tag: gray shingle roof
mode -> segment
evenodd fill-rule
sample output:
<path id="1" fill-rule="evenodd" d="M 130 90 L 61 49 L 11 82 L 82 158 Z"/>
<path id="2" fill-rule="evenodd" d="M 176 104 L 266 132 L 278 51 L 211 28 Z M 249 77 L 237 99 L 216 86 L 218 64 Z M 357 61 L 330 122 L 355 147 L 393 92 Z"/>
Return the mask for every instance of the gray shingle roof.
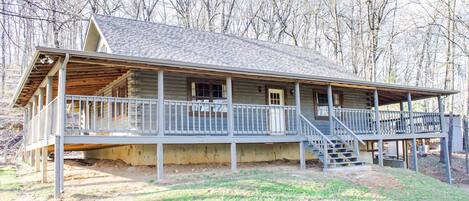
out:
<path id="1" fill-rule="evenodd" d="M 335 64 L 325 57 L 310 49 L 276 43 L 250 39 L 230 35 L 200 31 L 161 24 L 108 16 L 96 15 L 94 17 L 97 24 L 101 30 L 113 54 L 186 62 L 221 66 L 235 69 L 240 68 L 256 70 L 281 72 L 297 74 L 337 78 L 358 79 L 358 77 L 345 71 L 343 67 Z"/>

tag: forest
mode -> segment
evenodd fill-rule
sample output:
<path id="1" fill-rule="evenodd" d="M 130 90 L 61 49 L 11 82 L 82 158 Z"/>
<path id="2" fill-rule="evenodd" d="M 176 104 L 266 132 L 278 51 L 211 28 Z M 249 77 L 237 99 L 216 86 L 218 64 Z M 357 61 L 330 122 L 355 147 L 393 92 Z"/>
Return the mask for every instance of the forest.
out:
<path id="1" fill-rule="evenodd" d="M 460 91 L 457 95 L 445 98 L 447 111 L 466 115 L 467 111 L 469 55 L 469 0 L 463 0 L 227 0 L 33 0 L 1 0 L 0 20 L 1 30 L 0 46 L 1 56 L 1 95 L 4 100 L 9 100 L 16 85 L 18 76 L 26 69 L 36 46 L 43 46 L 70 49 L 82 49 L 84 39 L 89 18 L 93 14 L 109 15 L 179 26 L 187 28 L 220 33 L 310 48 L 329 58 L 360 78 L 371 81 L 425 87 L 452 89 Z M 416 103 L 416 110 L 429 111 L 436 111 L 436 100 L 424 100 Z"/>

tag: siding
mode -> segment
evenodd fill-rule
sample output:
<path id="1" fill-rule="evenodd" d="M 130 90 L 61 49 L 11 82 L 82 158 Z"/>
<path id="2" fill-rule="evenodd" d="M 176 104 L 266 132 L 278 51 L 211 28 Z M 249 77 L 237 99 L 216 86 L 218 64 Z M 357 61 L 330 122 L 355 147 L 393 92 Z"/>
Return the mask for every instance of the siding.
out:
<path id="1" fill-rule="evenodd" d="M 267 103 L 266 96 L 266 86 L 276 87 L 285 89 L 285 101 L 286 105 L 295 105 L 294 95 L 290 93 L 294 87 L 294 83 L 288 83 L 264 81 L 237 79 L 233 79 L 233 103 L 256 104 L 264 105 Z M 129 97 L 148 98 L 157 98 L 157 72 L 151 71 L 129 71 L 129 72 L 99 91 L 99 93 L 104 93 L 105 96 L 111 96 L 112 92 L 112 86 L 116 84 L 121 80 L 127 78 Z M 187 100 L 188 94 L 188 86 L 187 81 L 188 77 L 195 78 L 208 78 L 206 77 L 201 77 L 185 74 L 179 74 L 166 72 L 165 75 L 165 99 L 170 100 Z M 313 86 L 309 85 L 300 85 L 301 95 L 301 111 L 303 115 L 309 119 L 322 131 L 327 134 L 329 131 L 329 125 L 328 121 L 314 119 L 314 96 L 315 90 Z M 340 90 L 343 95 L 343 108 L 357 108 L 370 109 L 370 104 L 369 96 L 366 92 L 347 89 L 348 90 Z M 216 76 L 214 79 L 223 79 Z M 170 111 L 165 111 L 166 114 Z M 152 119 L 156 117 L 154 115 Z"/>

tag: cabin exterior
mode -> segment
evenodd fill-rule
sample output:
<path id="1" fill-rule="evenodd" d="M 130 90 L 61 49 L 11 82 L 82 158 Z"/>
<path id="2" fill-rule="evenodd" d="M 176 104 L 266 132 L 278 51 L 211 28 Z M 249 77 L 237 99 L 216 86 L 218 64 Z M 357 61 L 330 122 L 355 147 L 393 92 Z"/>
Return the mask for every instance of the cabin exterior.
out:
<path id="1" fill-rule="evenodd" d="M 383 141 L 411 140 L 412 144 L 413 168 L 418 170 L 416 149 L 418 139 L 441 138 L 446 143 L 447 133 L 443 132 L 444 109 L 441 97 L 457 93 L 453 91 L 376 83 L 356 79 L 331 62 L 308 49 L 186 29 L 99 15 L 91 17 L 83 51 L 38 47 L 30 66 L 22 78 L 12 101 L 12 106 L 24 108 L 25 120 L 24 158 L 43 172 L 46 181 L 46 159 L 49 153 L 54 153 L 55 169 L 56 197 L 63 191 L 63 153 L 67 150 L 83 150 L 87 158 L 120 159 L 133 165 L 156 165 L 158 181 L 164 178 L 163 164 L 216 163 L 230 163 L 232 171 L 236 171 L 238 162 L 266 161 L 280 159 L 298 160 L 300 169 L 306 167 L 305 160 L 316 158 L 322 162 L 325 169 L 364 165 L 372 160 L 366 150 L 369 143 L 378 142 L 378 164 L 383 165 Z M 438 98 L 439 112 L 413 112 L 412 101 L 426 98 Z M 393 111 L 381 110 L 380 106 L 400 104 L 400 110 Z"/>

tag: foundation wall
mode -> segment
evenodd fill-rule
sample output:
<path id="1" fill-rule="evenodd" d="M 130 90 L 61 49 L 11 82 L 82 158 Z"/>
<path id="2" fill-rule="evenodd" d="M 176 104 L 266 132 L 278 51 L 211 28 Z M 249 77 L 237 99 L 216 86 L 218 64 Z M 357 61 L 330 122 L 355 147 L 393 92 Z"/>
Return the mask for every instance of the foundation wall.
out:
<path id="1" fill-rule="evenodd" d="M 194 144 L 192 145 L 164 145 L 164 164 L 188 164 L 211 163 L 230 163 L 230 144 Z M 237 156 L 238 162 L 256 162 L 280 160 L 299 160 L 299 143 L 277 143 L 275 144 L 237 144 Z M 132 165 L 156 165 L 156 145 L 127 145 L 124 146 L 85 151 L 85 158 L 102 159 L 121 160 Z M 306 160 L 314 159 L 312 154 L 305 150 Z"/>

